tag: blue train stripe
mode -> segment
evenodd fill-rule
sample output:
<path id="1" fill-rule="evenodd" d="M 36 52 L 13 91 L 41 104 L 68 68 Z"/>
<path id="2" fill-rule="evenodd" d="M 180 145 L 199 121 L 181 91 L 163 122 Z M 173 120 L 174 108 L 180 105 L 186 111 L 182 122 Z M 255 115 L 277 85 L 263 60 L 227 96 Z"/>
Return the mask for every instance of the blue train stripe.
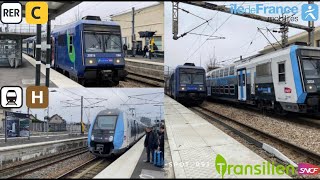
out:
<path id="1" fill-rule="evenodd" d="M 298 60 L 296 54 L 297 46 L 295 45 L 291 47 L 290 52 L 290 56 L 292 67 L 294 79 L 296 90 L 297 96 L 298 98 L 297 103 L 304 103 L 307 95 L 307 93 L 303 92 L 302 81 L 300 74 L 299 66 L 298 64 Z"/>
<path id="2" fill-rule="evenodd" d="M 114 148 L 115 150 L 120 149 L 121 149 L 122 145 L 123 145 L 124 133 L 124 125 L 123 112 L 121 112 L 118 117 L 118 118 L 115 131 L 114 136 L 114 142 L 113 140 Z"/>

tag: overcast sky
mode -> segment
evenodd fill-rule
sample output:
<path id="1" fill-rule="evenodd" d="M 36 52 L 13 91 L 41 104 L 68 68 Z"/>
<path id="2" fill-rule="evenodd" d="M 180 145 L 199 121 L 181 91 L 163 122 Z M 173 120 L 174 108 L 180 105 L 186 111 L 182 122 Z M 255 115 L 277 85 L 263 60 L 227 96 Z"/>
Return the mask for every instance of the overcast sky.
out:
<path id="1" fill-rule="evenodd" d="M 207 37 L 189 34 L 177 40 L 173 40 L 172 27 L 172 2 L 166 2 L 165 5 L 165 58 L 165 64 L 170 67 L 173 68 L 186 62 L 193 62 L 197 65 L 201 64 L 204 68 L 210 57 L 216 56 L 218 62 L 243 55 L 243 57 L 255 54 L 269 43 L 260 32 L 257 32 L 257 27 L 262 28 L 268 27 L 269 29 L 276 28 L 279 30 L 279 25 L 246 18 L 221 12 L 209 10 L 199 7 L 193 6 L 183 3 L 179 3 L 179 7 L 189 11 L 190 12 L 207 20 L 213 18 L 208 25 L 206 24 L 191 32 L 194 33 L 224 37 L 227 39 L 218 39 L 206 41 Z M 230 4 L 236 4 L 244 6 L 245 8 L 249 6 L 255 6 L 256 3 L 267 5 L 283 5 L 298 6 L 299 11 L 296 16 L 299 17 L 299 22 L 293 22 L 297 24 L 308 25 L 307 21 L 302 21 L 300 12 L 301 6 L 308 2 L 300 2 L 296 1 L 292 2 L 245 2 L 241 1 L 235 2 L 221 2 L 209 2 L 214 4 L 230 6 Z M 190 30 L 195 27 L 204 22 L 204 20 L 179 10 L 179 35 Z M 289 28 L 289 36 L 302 32 L 304 30 Z M 263 30 L 264 33 L 271 42 L 276 42 L 273 38 L 271 34 Z M 281 33 L 273 33 L 279 41 Z M 315 22 L 315 26 L 320 26 L 320 20 Z M 258 14 L 265 16 L 275 16 L 268 14 Z M 234 61 L 228 61 L 223 64 L 227 64 Z M 203 43 L 203 45 L 197 52 L 197 50 Z M 320 6 L 319 2 L 315 3 Z"/>
<path id="2" fill-rule="evenodd" d="M 153 120 L 159 116 L 161 107 L 161 117 L 163 118 L 163 106 L 154 106 L 163 104 L 163 88 L 70 88 L 66 89 L 60 88 L 49 88 L 49 91 L 55 90 L 57 92 L 49 92 L 49 115 L 50 117 L 55 114 L 62 116 L 67 122 L 80 122 L 81 112 L 80 103 L 81 96 L 84 96 L 84 107 L 94 107 L 92 108 L 85 108 L 83 118 L 84 122 L 87 123 L 89 118 L 91 122 L 97 114 L 97 113 L 107 108 L 119 108 L 127 112 L 129 108 L 135 108 L 137 116 L 143 116 L 152 118 Z M 37 114 L 38 119 L 43 120 L 47 113 L 46 109 L 31 109 L 30 113 L 34 115 Z M 27 108 L 24 101 L 24 106 L 20 109 L 13 109 L 12 112 L 20 111 L 23 113 L 27 113 Z M 23 97 L 25 97 L 25 88 Z M 130 98 L 127 96 L 134 96 Z M 71 106 L 78 106 L 76 107 L 69 107 Z M 101 106 L 103 107 L 96 107 Z"/>

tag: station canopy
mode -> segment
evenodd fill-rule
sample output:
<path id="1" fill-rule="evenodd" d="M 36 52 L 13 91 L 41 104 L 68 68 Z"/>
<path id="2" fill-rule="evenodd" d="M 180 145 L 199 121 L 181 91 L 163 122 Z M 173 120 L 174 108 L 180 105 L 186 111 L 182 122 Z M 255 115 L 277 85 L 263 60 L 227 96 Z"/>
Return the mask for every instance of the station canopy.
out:
<path id="1" fill-rule="evenodd" d="M 153 35 L 157 32 L 151 31 L 141 31 L 139 32 L 138 32 L 140 36 L 140 38 L 144 38 L 147 37 L 148 38 L 153 37 Z"/>
<path id="2" fill-rule="evenodd" d="M 48 5 L 48 10 L 49 16 L 48 20 L 53 20 L 58 16 L 64 13 L 74 7 L 81 3 L 83 1 L 43 1 L 46 2 Z M 20 2 L 22 5 L 22 12 L 24 18 L 25 16 L 25 4 L 28 2 L 26 1 L 20 1 Z M 5 1 L 0 1 L 2 3 Z"/>

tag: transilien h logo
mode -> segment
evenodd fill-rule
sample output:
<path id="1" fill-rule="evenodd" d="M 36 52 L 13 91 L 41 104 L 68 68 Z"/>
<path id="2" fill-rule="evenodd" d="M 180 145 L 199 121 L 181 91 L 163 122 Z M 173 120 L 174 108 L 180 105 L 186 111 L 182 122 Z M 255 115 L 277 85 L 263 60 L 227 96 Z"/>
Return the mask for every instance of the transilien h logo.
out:
<path id="1" fill-rule="evenodd" d="M 226 174 L 227 167 L 227 163 L 223 156 L 222 157 L 219 153 L 216 157 L 215 162 L 215 166 L 218 173 L 221 174 L 221 175 L 223 179 L 225 172 Z"/>

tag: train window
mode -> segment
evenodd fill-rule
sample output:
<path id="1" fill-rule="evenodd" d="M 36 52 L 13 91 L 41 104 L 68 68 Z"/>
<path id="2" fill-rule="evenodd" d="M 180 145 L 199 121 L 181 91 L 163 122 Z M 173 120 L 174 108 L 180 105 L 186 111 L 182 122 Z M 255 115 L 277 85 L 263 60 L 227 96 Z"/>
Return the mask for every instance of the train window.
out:
<path id="1" fill-rule="evenodd" d="M 224 92 L 225 94 L 229 94 L 229 87 L 228 86 L 224 86 Z"/>
<path id="2" fill-rule="evenodd" d="M 223 69 L 222 69 L 218 72 L 220 72 L 220 77 L 223 77 Z"/>
<path id="3" fill-rule="evenodd" d="M 271 71 L 272 73 L 271 68 L 271 63 L 269 62 L 267 63 L 261 64 L 256 66 L 256 75 L 257 77 L 262 76 L 271 76 Z"/>
<path id="4" fill-rule="evenodd" d="M 64 33 L 63 35 L 59 35 L 58 38 L 58 45 L 61 46 L 65 46 L 66 44 L 66 38 L 65 40 L 66 37 Z"/>
<path id="5" fill-rule="evenodd" d="M 223 87 L 225 86 L 220 86 L 220 94 L 223 94 L 224 92 L 224 88 Z"/>
<path id="6" fill-rule="evenodd" d="M 229 87 L 230 91 L 230 94 L 233 95 L 235 94 L 235 86 L 234 85 L 230 85 L 230 89 Z"/>
<path id="7" fill-rule="evenodd" d="M 286 81 L 285 78 L 285 63 L 283 62 L 281 63 L 279 63 L 278 66 L 278 74 L 279 82 L 285 82 Z"/>
<path id="8" fill-rule="evenodd" d="M 231 65 L 229 75 L 234 75 L 234 68 L 236 67 L 232 66 Z"/>
<path id="9" fill-rule="evenodd" d="M 228 72 L 229 70 L 230 69 L 226 68 L 224 70 L 224 76 L 228 76 Z"/>
<path id="10" fill-rule="evenodd" d="M 72 53 L 73 51 L 73 36 L 69 36 L 69 53 Z"/>
<path id="11" fill-rule="evenodd" d="M 215 85 L 212 89 L 213 93 L 217 93 L 216 89 L 217 89 Z"/>

